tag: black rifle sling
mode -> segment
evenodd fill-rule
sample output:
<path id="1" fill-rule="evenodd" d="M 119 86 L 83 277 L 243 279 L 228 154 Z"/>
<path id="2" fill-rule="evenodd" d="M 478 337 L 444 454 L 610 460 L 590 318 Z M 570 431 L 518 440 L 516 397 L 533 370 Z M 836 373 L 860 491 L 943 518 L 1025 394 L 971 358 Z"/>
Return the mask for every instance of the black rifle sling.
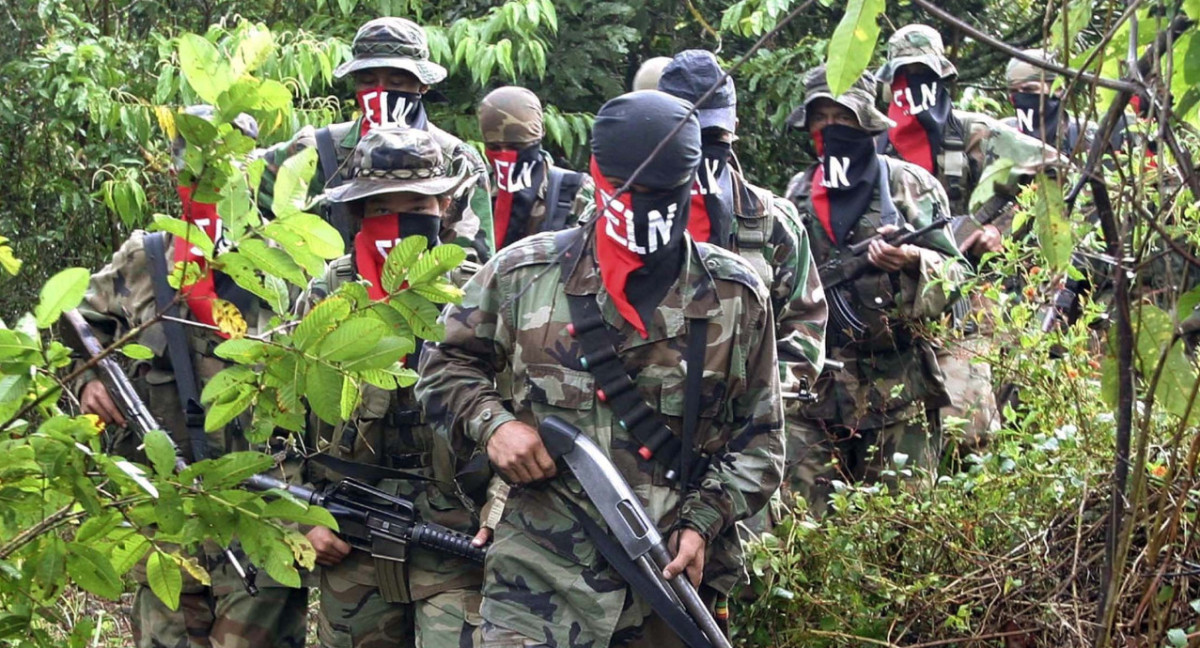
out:
<path id="1" fill-rule="evenodd" d="M 597 399 L 608 405 L 621 426 L 642 446 L 636 451 L 645 461 L 653 460 L 662 466 L 668 479 L 673 480 L 681 476 L 678 462 L 685 456 L 693 456 L 691 452 L 682 455 L 683 440 L 668 425 L 664 416 L 645 401 L 617 351 L 616 334 L 604 320 L 593 295 L 566 295 L 572 321 L 568 329 L 581 346 L 580 364 L 595 377 Z M 561 231 L 556 237 L 556 248 L 560 253 L 578 245 L 584 240 L 582 227 Z M 686 472 L 692 476 L 704 475 L 710 460 L 709 456 L 699 453 L 688 464 Z M 564 284 L 581 251 L 577 251 L 571 267 L 564 266 L 561 278 Z M 702 373 L 702 359 L 694 365 Z M 697 331 L 707 327 L 693 326 L 688 330 Z"/>
<path id="2" fill-rule="evenodd" d="M 332 188 L 342 184 L 336 152 L 336 146 L 330 129 L 327 127 L 316 130 L 315 137 L 319 162 L 326 184 L 326 188 Z M 351 231 L 351 224 L 349 212 L 345 203 L 328 203 L 325 208 L 327 212 L 327 219 L 342 236 L 346 249 L 352 249 L 354 232 Z"/>
<path id="3" fill-rule="evenodd" d="M 576 172 L 551 166 L 548 169 L 547 188 L 545 198 L 547 213 L 540 230 L 544 232 L 557 231 L 565 229 L 567 218 L 573 206 L 575 197 L 581 187 L 583 180 L 583 174 Z"/>
<path id="4" fill-rule="evenodd" d="M 208 442 L 204 427 L 204 410 L 200 402 L 200 394 L 187 336 L 180 322 L 164 318 L 160 323 L 166 336 L 168 356 L 173 370 L 179 399 L 191 448 L 191 463 L 208 458 Z M 168 317 L 178 317 L 178 308 L 174 301 L 176 292 L 168 283 L 169 271 L 166 258 L 166 232 L 148 234 L 144 240 L 145 251 L 150 260 L 157 308 Z"/>
<path id="5" fill-rule="evenodd" d="M 628 554 L 614 538 L 574 502 L 564 500 L 598 551 L 631 588 L 650 604 L 653 609 L 690 648 L 713 648 L 711 644 L 698 625 L 664 590 L 666 583 L 661 581 L 655 582 Z M 686 578 L 686 572 L 681 577 Z"/>
<path id="6" fill-rule="evenodd" d="M 688 319 L 688 336 L 685 359 L 686 369 L 681 457 L 680 466 L 680 484 L 691 485 L 694 479 L 699 479 L 702 474 L 692 474 L 695 438 L 698 431 L 699 413 L 703 405 L 701 392 L 703 371 L 707 347 L 707 332 L 709 323 L 707 319 Z M 680 500 L 681 507 L 686 498 L 686 491 Z"/>
<path id="7" fill-rule="evenodd" d="M 343 476 L 372 484 L 387 479 L 414 481 L 434 481 L 430 477 L 409 471 L 352 461 L 321 452 L 311 455 L 307 459 Z"/>

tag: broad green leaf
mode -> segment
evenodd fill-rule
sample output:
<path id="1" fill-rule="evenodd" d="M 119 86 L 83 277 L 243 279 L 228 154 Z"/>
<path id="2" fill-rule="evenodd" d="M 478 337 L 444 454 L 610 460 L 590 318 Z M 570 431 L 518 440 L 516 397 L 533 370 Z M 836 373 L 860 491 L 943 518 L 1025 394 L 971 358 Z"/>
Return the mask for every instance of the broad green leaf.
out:
<path id="1" fill-rule="evenodd" d="M 175 116 L 174 123 L 183 139 L 193 147 L 206 147 L 219 137 L 218 127 L 204 117 L 181 112 Z"/>
<path id="2" fill-rule="evenodd" d="M 826 59 L 827 65 L 826 71 L 830 90 L 835 97 L 846 92 L 863 73 L 873 57 L 879 33 L 878 17 L 884 10 L 885 0 L 848 0 L 846 9 L 829 42 Z"/>
<path id="3" fill-rule="evenodd" d="M 304 317 L 293 333 L 292 340 L 297 348 L 307 351 L 319 341 L 333 328 L 350 315 L 351 306 L 344 298 L 337 296 L 332 296 L 321 301 L 308 313 Z"/>
<path id="4" fill-rule="evenodd" d="M 261 359 L 267 350 L 267 344 L 258 340 L 243 338 L 226 340 L 220 344 L 213 350 L 214 354 L 221 358 L 242 364 L 251 364 Z"/>
<path id="5" fill-rule="evenodd" d="M 394 295 L 388 303 L 403 316 L 417 337 L 425 340 L 440 341 L 444 335 L 444 327 L 437 321 L 441 311 L 433 304 L 425 299 L 407 291 L 403 291 Z"/>
<path id="6" fill-rule="evenodd" d="M 154 356 L 153 351 L 147 347 L 140 344 L 130 343 L 121 348 L 121 352 L 127 357 L 136 360 L 151 360 Z"/>
<path id="7" fill-rule="evenodd" d="M 322 420 L 332 425 L 336 425 L 340 421 L 341 405 L 341 396 L 343 389 L 344 376 L 335 369 L 322 363 L 312 365 L 306 375 L 307 390 L 305 394 L 312 411 Z"/>
<path id="8" fill-rule="evenodd" d="M 220 95 L 235 79 L 231 67 L 213 44 L 206 39 L 198 35 L 187 33 L 180 37 L 178 47 L 181 68 L 188 83 L 204 101 L 215 105 Z"/>
<path id="9" fill-rule="evenodd" d="M 39 543 L 36 555 L 38 556 L 34 571 L 34 575 L 37 583 L 46 592 L 53 593 L 66 569 L 66 555 L 67 550 L 65 542 L 57 536 L 49 535 Z M 78 542 L 87 541 L 76 538 Z"/>
<path id="10" fill-rule="evenodd" d="M 411 236 L 403 239 L 389 253 L 381 273 L 381 281 L 383 289 L 389 293 L 395 293 L 407 278 L 409 269 L 416 263 L 420 254 L 428 247 L 428 241 L 422 236 Z"/>
<path id="11" fill-rule="evenodd" d="M 338 529 L 336 521 L 328 511 L 321 507 L 304 504 L 293 498 L 278 498 L 269 502 L 261 513 L 265 516 L 285 520 L 307 525 L 319 525 L 334 529 Z"/>
<path id="12" fill-rule="evenodd" d="M 153 221 L 148 227 L 148 231 L 164 231 L 179 239 L 174 243 L 179 246 L 185 242 L 192 244 L 194 252 L 198 252 L 206 258 L 211 258 L 213 251 L 213 243 L 207 234 L 203 229 L 183 220 L 169 217 L 161 214 L 155 214 Z"/>
<path id="13" fill-rule="evenodd" d="M 350 318 L 340 324 L 324 338 L 316 350 L 318 357 L 329 362 L 345 362 L 359 359 L 374 348 L 386 332 L 386 325 L 377 319 L 364 317 Z"/>
<path id="14" fill-rule="evenodd" d="M 248 477 L 271 469 L 274 465 L 274 460 L 271 456 L 256 452 L 238 452 L 225 455 L 215 460 L 213 466 L 205 471 L 204 476 L 206 488 L 214 488 L 239 484 Z"/>
<path id="15" fill-rule="evenodd" d="M 466 258 L 466 252 L 461 246 L 451 244 L 449 245 L 439 245 L 423 254 L 412 266 L 408 275 L 408 281 L 410 285 L 418 285 L 442 276 L 460 265 Z"/>
<path id="16" fill-rule="evenodd" d="M 1064 217 L 1064 204 L 1061 190 L 1057 183 L 1043 176 L 1038 176 L 1038 198 L 1033 210 L 1035 231 L 1039 244 L 1039 250 L 1049 268 L 1055 271 L 1062 271 L 1070 263 L 1073 241 L 1070 221 Z"/>
<path id="17" fill-rule="evenodd" d="M 339 403 L 341 420 L 349 420 L 360 403 L 361 394 L 355 381 L 348 377 L 345 377 L 342 383 L 342 389 Z"/>
<path id="18" fill-rule="evenodd" d="M 237 397 L 235 392 L 243 385 L 252 385 L 256 380 L 256 375 L 249 367 L 241 366 L 231 366 L 219 372 L 205 385 L 201 394 L 201 403 L 208 403 L 220 400 L 229 400 Z"/>
<path id="19" fill-rule="evenodd" d="M 38 346 L 24 334 L 17 331 L 6 329 L 0 329 L 0 360 L 8 360 L 32 362 L 37 360 L 40 350 Z"/>
<path id="20" fill-rule="evenodd" d="M 48 328 L 56 322 L 64 311 L 77 307 L 84 297 L 90 278 L 90 274 L 87 269 L 75 267 L 67 269 L 59 272 L 50 278 L 43 286 L 40 293 L 40 300 L 34 311 L 38 328 Z"/>
<path id="21" fill-rule="evenodd" d="M 27 633 L 31 620 L 31 616 L 7 612 L 0 612 L 0 639 L 16 638 Z"/>
<path id="22" fill-rule="evenodd" d="M 272 209 L 279 221 L 303 211 L 307 207 L 309 183 L 315 172 L 318 156 L 315 148 L 307 148 L 285 160 L 278 170 L 274 187 Z"/>
<path id="23" fill-rule="evenodd" d="M 232 67 L 233 76 L 238 76 L 251 73 L 258 69 L 270 56 L 274 48 L 274 41 L 271 33 L 265 24 L 248 24 L 233 56 Z"/>
<path id="24" fill-rule="evenodd" d="M 123 588 L 120 580 L 108 558 L 92 547 L 76 542 L 68 544 L 67 562 L 67 571 L 76 584 L 85 590 L 100 597 L 115 600 L 119 598 Z"/>
<path id="25" fill-rule="evenodd" d="M 313 253 L 325 259 L 334 259 L 344 254 L 344 245 L 342 237 L 335 228 L 319 216 L 304 212 L 300 212 L 279 220 L 279 224 L 300 234 L 309 246 Z"/>
<path id="26" fill-rule="evenodd" d="M 175 445 L 166 432 L 162 430 L 152 430 L 146 434 L 143 440 L 145 453 L 159 476 L 164 478 L 168 477 L 174 473 L 177 458 Z"/>
<path id="27" fill-rule="evenodd" d="M 147 562 L 147 579 L 151 589 L 154 593 L 171 611 L 178 610 L 180 596 L 182 592 L 182 575 L 179 566 L 172 557 L 161 551 L 155 551 L 149 558 Z"/>
<path id="28" fill-rule="evenodd" d="M 228 392 L 221 398 L 209 405 L 206 412 L 204 428 L 206 432 L 213 432 L 221 430 L 229 423 L 249 408 L 258 392 L 256 388 L 250 385 L 241 385 L 232 392 Z"/>
<path id="29" fill-rule="evenodd" d="M 1002 158 L 996 160 L 985 168 L 982 177 L 971 194 L 969 207 L 973 213 L 981 208 L 984 204 L 994 196 L 996 183 L 1003 184 L 1007 182 L 1014 163 L 1012 159 Z"/>
<path id="30" fill-rule="evenodd" d="M 324 272 L 325 260 L 310 249 L 309 244 L 301 234 L 284 226 L 277 221 L 272 221 L 266 225 L 263 231 L 265 235 L 279 244 L 291 257 L 297 263 L 311 276 L 319 276 Z"/>
<path id="31" fill-rule="evenodd" d="M 111 474 L 119 476 L 122 475 L 134 481 L 139 487 L 153 498 L 157 498 L 159 494 L 157 487 L 147 479 L 144 470 L 139 466 L 123 459 L 118 459 L 112 462 L 112 467 L 117 471 Z"/>
<path id="32" fill-rule="evenodd" d="M 421 284 L 410 288 L 416 294 L 435 303 L 445 303 L 460 304 L 464 294 L 463 290 L 447 280 L 441 280 Z"/>
<path id="33" fill-rule="evenodd" d="M 403 337 L 389 336 L 383 338 L 368 352 L 343 365 L 347 371 L 356 372 L 387 368 L 393 365 L 401 358 L 415 350 L 415 343 L 411 337 Z"/>
<path id="34" fill-rule="evenodd" d="M 160 494 L 155 504 L 155 510 L 157 526 L 160 531 L 167 534 L 176 534 L 182 530 L 185 520 L 185 513 L 182 500 L 173 486 L 163 484 L 159 490 Z"/>
<path id="35" fill-rule="evenodd" d="M 265 300 L 270 300 L 275 296 L 270 292 L 257 273 L 255 263 L 239 251 L 229 251 L 221 254 L 214 265 L 222 272 L 226 274 L 235 281 L 238 285 Z"/>
<path id="36" fill-rule="evenodd" d="M 249 239 L 241 242 L 237 250 L 256 266 L 262 272 L 285 279 L 291 283 L 302 288 L 307 287 L 307 281 L 300 266 L 282 249 L 270 247 L 263 241 L 259 239 Z"/>
<path id="37" fill-rule="evenodd" d="M 11 246 L 0 242 L 0 268 L 3 268 L 9 275 L 13 276 L 17 275 L 22 265 L 22 261 L 14 256 Z"/>
<path id="38" fill-rule="evenodd" d="M 76 532 L 74 540 L 80 542 L 87 542 L 105 537 L 111 531 L 117 528 L 122 521 L 122 519 L 116 511 L 109 511 L 101 515 L 88 518 L 79 528 Z"/>
<path id="39" fill-rule="evenodd" d="M 124 575 L 137 564 L 151 547 L 151 543 L 146 537 L 132 530 L 126 537 L 115 543 L 108 552 L 114 569 L 118 575 Z"/>

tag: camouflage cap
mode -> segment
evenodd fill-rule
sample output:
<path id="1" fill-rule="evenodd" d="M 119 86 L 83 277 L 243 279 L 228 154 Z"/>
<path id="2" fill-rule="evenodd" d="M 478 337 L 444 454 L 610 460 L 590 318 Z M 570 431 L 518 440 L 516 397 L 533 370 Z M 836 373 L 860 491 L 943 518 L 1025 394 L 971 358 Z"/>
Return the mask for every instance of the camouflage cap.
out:
<path id="1" fill-rule="evenodd" d="M 484 142 L 490 144 L 507 143 L 528 146 L 541 141 L 544 135 L 543 110 L 540 100 L 533 92 L 525 88 L 514 86 L 505 86 L 492 91 L 482 101 L 477 111 L 478 119 Z"/>
<path id="2" fill-rule="evenodd" d="M 437 142 L 427 132 L 407 127 L 385 127 L 372 129 L 362 138 L 342 168 L 343 183 L 335 187 L 327 187 L 325 194 L 327 200 L 336 203 L 350 202 L 385 193 L 409 192 L 435 196 L 441 196 L 452 192 L 460 186 L 465 179 L 464 175 L 451 173 L 450 166 Z"/>
<path id="3" fill-rule="evenodd" d="M 649 59 L 642 64 L 635 75 L 632 84 L 631 91 L 646 90 L 653 90 L 657 89 L 660 78 L 664 69 L 673 59 L 670 57 L 660 57 L 662 56 Z"/>
<path id="4" fill-rule="evenodd" d="M 1010 59 L 1006 69 L 1006 79 L 1010 88 L 1030 81 L 1052 83 L 1058 77 L 1055 73 L 1014 57 Z M 1025 49 L 1023 53 L 1040 61 L 1049 62 L 1055 62 L 1055 57 L 1044 50 L 1040 49 Z"/>
<path id="5" fill-rule="evenodd" d="M 369 21 L 360 27 L 355 36 L 351 47 L 353 58 L 339 66 L 333 74 L 339 79 L 355 71 L 373 68 L 393 68 L 411 72 L 422 84 L 431 85 L 444 80 L 447 75 L 445 68 L 429 60 L 430 54 L 426 33 L 422 27 L 411 21 L 403 18 L 385 17 Z"/>
<path id="6" fill-rule="evenodd" d="M 856 116 L 860 125 L 869 132 L 880 133 L 892 127 L 896 124 L 876 108 L 876 79 L 869 73 L 864 73 L 845 93 L 836 97 L 832 94 L 827 81 L 825 64 L 809 71 L 805 76 L 805 96 L 804 103 L 793 111 L 787 118 L 788 126 L 800 129 L 807 128 L 807 108 L 812 102 L 822 98 L 830 99 L 852 111 Z"/>
<path id="7" fill-rule="evenodd" d="M 957 76 L 957 69 L 945 55 L 943 41 L 939 32 L 930 26 L 919 24 L 905 26 L 893 34 L 887 43 L 887 59 L 884 65 L 877 71 L 876 76 L 885 83 L 891 83 L 897 70 L 907 65 L 918 64 L 925 65 L 944 79 Z"/>

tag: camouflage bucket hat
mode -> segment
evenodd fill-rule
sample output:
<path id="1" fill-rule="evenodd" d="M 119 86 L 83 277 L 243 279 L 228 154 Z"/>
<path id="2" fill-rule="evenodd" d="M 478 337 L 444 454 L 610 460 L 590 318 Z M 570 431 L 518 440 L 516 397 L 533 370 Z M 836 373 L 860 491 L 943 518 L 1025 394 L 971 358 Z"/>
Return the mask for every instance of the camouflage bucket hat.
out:
<path id="1" fill-rule="evenodd" d="M 415 23 L 406 19 L 389 17 L 371 20 L 358 29 L 352 44 L 353 59 L 340 65 L 334 72 L 335 77 L 340 78 L 355 71 L 373 68 L 393 68 L 411 72 L 423 84 L 432 85 L 444 80 L 447 75 L 445 68 L 429 60 L 430 52 L 424 29 Z"/>
<path id="2" fill-rule="evenodd" d="M 492 91 L 481 101 L 477 114 L 484 142 L 490 144 L 505 143 L 529 146 L 541 141 L 544 135 L 543 110 L 540 100 L 533 92 L 525 88 L 514 86 L 505 86 Z"/>
<path id="3" fill-rule="evenodd" d="M 440 147 L 426 131 L 405 127 L 372 128 L 361 140 L 342 169 L 342 184 L 335 187 L 326 187 L 325 198 L 333 203 L 346 203 L 385 193 L 409 192 L 433 196 L 449 194 L 459 187 L 465 179 L 464 175 L 452 174 L 449 163 L 444 158 Z"/>
<path id="4" fill-rule="evenodd" d="M 1057 77 L 1054 72 L 1040 68 L 1032 64 L 1017 58 L 1011 58 L 1006 69 L 1006 79 L 1010 88 L 1027 82 L 1034 81 L 1049 83 L 1053 83 Z M 1027 49 L 1022 52 L 1040 61 L 1049 62 L 1055 62 L 1055 57 L 1042 49 Z"/>
<path id="5" fill-rule="evenodd" d="M 808 72 L 805 77 L 805 87 L 806 91 L 804 103 L 798 107 L 788 116 L 787 123 L 790 127 L 804 129 L 807 124 L 807 109 L 810 104 L 818 99 L 827 98 L 847 108 L 855 114 L 860 125 L 869 132 L 878 133 L 885 131 L 894 126 L 894 122 L 876 108 L 876 79 L 869 73 L 864 73 L 845 93 L 836 97 L 832 94 L 827 82 L 825 65 L 821 65 Z"/>
<path id="6" fill-rule="evenodd" d="M 670 57 L 663 57 L 659 56 L 646 60 L 639 68 L 633 79 L 631 91 L 646 90 L 656 90 L 664 68 L 674 60 Z"/>
<path id="7" fill-rule="evenodd" d="M 891 83 L 897 70 L 907 65 L 918 64 L 925 65 L 944 79 L 957 76 L 957 69 L 945 55 L 943 41 L 940 33 L 926 25 L 916 24 L 903 27 L 892 35 L 887 44 L 887 62 L 877 71 L 876 76 L 885 83 Z"/>

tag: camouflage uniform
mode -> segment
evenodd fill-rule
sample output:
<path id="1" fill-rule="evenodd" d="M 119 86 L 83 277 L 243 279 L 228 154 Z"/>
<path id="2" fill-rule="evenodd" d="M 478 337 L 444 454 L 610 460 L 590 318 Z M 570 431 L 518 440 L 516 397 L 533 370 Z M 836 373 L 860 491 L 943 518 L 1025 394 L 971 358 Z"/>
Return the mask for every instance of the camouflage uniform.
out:
<path id="1" fill-rule="evenodd" d="M 706 586 L 726 593 L 745 575 L 734 523 L 759 511 L 778 486 L 783 460 L 782 416 L 779 407 L 779 381 L 769 294 L 752 268 L 731 253 L 679 234 L 679 271 L 647 318 L 643 335 L 620 314 L 618 299 L 605 288 L 596 254 L 608 215 L 595 225 L 559 234 L 538 234 L 504 249 L 467 284 L 463 304 L 445 310 L 446 339 L 426 349 L 416 390 L 432 420 L 461 433 L 482 452 L 500 425 L 516 420 L 534 426 L 552 414 L 576 426 L 606 450 L 661 530 L 686 525 L 707 540 Z M 486 558 L 483 613 L 485 646 L 618 646 L 654 635 L 656 618 L 642 596 L 632 591 L 603 558 L 572 511 L 575 506 L 594 519 L 601 518 L 573 475 L 563 471 L 550 480 L 513 488 Z M 580 343 L 567 332 L 572 319 L 567 296 L 594 301 L 641 396 L 675 431 L 682 428 L 685 385 L 684 355 L 690 319 L 708 319 L 707 344 L 701 382 L 695 448 L 716 456 L 681 502 L 680 485 L 666 479 L 664 465 L 641 458 L 638 441 L 617 422 L 613 409 L 597 395 L 597 381 L 582 365 Z M 594 156 L 621 144 L 598 134 L 621 117 L 600 119 L 614 103 L 632 107 L 631 116 L 648 103 L 654 110 L 668 99 L 681 115 L 683 103 L 651 90 L 615 98 L 598 113 L 593 145 Z M 678 138 L 688 140 L 690 169 L 680 186 L 666 170 L 652 187 L 688 187 L 699 161 L 699 128 L 693 123 Z M 556 238 L 583 237 L 571 264 L 561 263 Z M 628 152 L 631 159 L 662 138 L 657 132 Z M 512 385 L 511 412 L 496 384 Z M 660 646 L 678 645 L 678 638 L 654 636 Z M 671 127 L 665 119 L 648 128 Z"/>
<path id="2" fill-rule="evenodd" d="M 544 134 L 542 105 L 536 95 L 525 88 L 506 86 L 490 92 L 482 101 L 477 111 L 480 127 L 485 145 L 505 144 L 526 147 L 539 146 Z M 521 238 L 543 231 L 553 231 L 545 223 L 549 210 L 556 206 L 547 204 L 547 191 L 549 187 L 551 170 L 555 166 L 550 154 L 542 149 L 540 156 L 544 170 Z M 588 174 L 579 174 L 581 182 L 575 194 L 561 229 L 575 226 L 584 210 L 594 200 L 594 184 Z M 502 180 L 497 177 L 492 185 L 493 215 L 495 211 L 494 202 Z M 501 166 L 498 162 L 492 170 L 496 174 L 502 173 Z M 497 233 L 497 237 L 503 237 L 505 233 Z"/>
<path id="3" fill-rule="evenodd" d="M 461 648 L 476 645 L 482 569 L 470 562 L 424 550 L 412 550 L 406 562 L 380 561 L 357 549 L 335 566 L 319 566 L 320 585 L 319 640 L 327 648 L 380 648 L 401 645 L 431 648 Z M 477 492 L 483 488 L 464 483 L 462 492 L 455 485 L 456 469 L 450 449 L 423 421 L 421 409 L 408 388 L 389 392 L 364 384 L 361 404 L 349 420 L 333 427 L 311 417 L 311 445 L 321 454 L 366 465 L 397 469 L 427 477 L 430 482 L 387 478 L 365 479 L 359 475 L 343 475 L 311 457 L 306 470 L 307 479 L 320 487 L 348 476 L 371 483 L 381 490 L 413 501 L 422 519 L 472 534 L 478 528 L 471 501 L 464 499 L 466 491 Z M 435 139 L 422 131 L 405 128 L 377 128 L 365 135 L 343 171 L 352 179 L 329 193 L 331 201 L 359 201 L 370 195 L 399 192 L 439 195 L 466 178 L 449 174 Z M 355 259 L 349 254 L 333 261 L 324 277 L 314 281 L 300 299 L 299 309 L 305 312 L 344 283 L 357 280 Z"/>
<path id="4" fill-rule="evenodd" d="M 1003 159 L 1013 163 L 1006 175 L 991 178 L 999 187 L 999 191 L 1015 196 L 1018 186 L 1031 180 L 1039 173 L 1056 170 L 1066 163 L 1054 148 L 982 114 L 953 110 L 940 148 L 934 159 L 934 173 L 948 195 L 951 213 L 956 219 L 954 229 L 959 243 L 980 227 L 970 203 L 972 195 L 980 182 L 994 174 L 991 164 Z M 962 322 L 965 335 L 963 339 L 949 341 L 938 350 L 938 362 L 944 374 L 951 404 L 942 409 L 943 422 L 952 418 L 964 421 L 962 431 L 968 443 L 974 444 L 992 435 L 1000 426 L 1000 417 L 992 385 L 990 365 L 977 360 L 988 353 L 988 340 L 977 335 L 978 323 Z M 945 55 L 940 33 L 925 25 L 909 25 L 897 31 L 888 41 L 888 59 L 876 74 L 884 84 L 891 84 L 897 72 L 908 66 L 924 66 L 936 73 L 943 81 L 952 81 L 958 72 Z M 1011 216 L 991 223 L 1004 232 L 1011 230 Z M 896 147 L 884 136 L 884 153 L 899 157 Z M 980 314 L 987 305 L 975 298 Z"/>
<path id="5" fill-rule="evenodd" d="M 149 588 L 142 564 L 133 571 L 138 585 L 132 613 L 134 644 L 140 648 L 226 647 L 241 648 L 250 646 L 298 648 L 304 646 L 306 630 L 307 590 L 282 586 L 260 570 L 255 580 L 260 593 L 251 598 L 221 548 L 209 540 L 195 556 L 211 575 L 211 586 L 206 587 L 186 573 L 178 611 L 170 611 Z M 143 244 L 148 233 L 136 230 L 102 270 L 93 275 L 80 310 L 104 344 L 154 318 L 157 313 L 152 272 Z M 130 377 L 155 418 L 164 424 L 186 457 L 193 456 L 175 383 L 175 375 L 167 355 L 167 341 L 160 323 L 143 330 L 137 341 L 154 351 L 154 358 L 134 363 Z M 200 388 L 228 364 L 214 355 L 212 350 L 224 340 L 217 333 L 191 326 L 185 327 Z M 210 454 L 250 450 L 237 422 L 207 435 Z M 253 311 L 243 313 L 250 333 L 264 329 L 272 314 L 255 299 Z M 145 462 L 132 431 L 127 430 L 114 442 L 116 452 Z M 244 566 L 250 565 L 236 543 L 231 548 Z M 175 242 L 173 238 L 164 252 L 169 263 L 173 256 Z M 180 306 L 180 317 L 190 317 L 185 300 Z M 79 389 L 96 376 L 89 374 L 80 379 Z"/>
<path id="6" fill-rule="evenodd" d="M 487 168 L 476 150 L 455 136 L 430 123 L 424 128 L 440 146 L 444 157 L 449 160 L 455 174 L 467 174 L 472 180 L 456 189 L 450 209 L 444 216 L 443 242 L 453 241 L 474 252 L 481 262 L 494 252 L 491 241 L 492 221 Z M 445 70 L 429 60 L 429 48 L 424 30 L 413 22 L 400 18 L 380 18 L 368 22 L 359 29 L 352 46 L 354 58 L 337 69 L 334 76 L 340 78 L 356 70 L 372 68 L 395 68 L 411 72 L 424 84 L 436 83 L 446 76 Z M 317 147 L 316 128 L 309 126 L 302 129 L 289 140 L 271 147 L 264 155 L 267 165 L 260 184 L 259 203 L 264 212 L 271 210 L 275 180 L 280 165 L 287 159 L 305 149 Z M 338 166 L 342 166 L 360 140 L 363 116 L 354 120 L 329 126 L 334 143 Z M 310 184 L 310 196 L 320 195 L 329 179 L 319 164 Z"/>
<path id="7" fill-rule="evenodd" d="M 952 300 L 944 286 L 931 285 L 942 278 L 952 287 L 960 283 L 963 270 L 949 231 L 938 230 L 921 238 L 919 271 L 914 275 L 906 272 L 888 273 L 872 268 L 849 288 L 839 289 L 848 304 L 869 326 L 864 340 L 831 323 L 827 331 L 827 357 L 845 364 L 843 369 L 826 369 L 815 384 L 816 403 L 790 406 L 787 486 L 792 494 L 803 495 L 815 512 L 823 511 L 834 479 L 877 481 L 896 453 L 907 455 L 909 467 L 935 468 L 941 451 L 941 432 L 935 421 L 923 426 L 922 413 L 943 406 L 948 399 L 931 343 L 918 330 L 921 322 L 938 319 L 947 312 Z M 879 161 L 887 167 L 891 197 L 900 218 L 917 229 L 948 210 L 946 195 L 934 177 L 916 165 L 883 157 Z M 877 186 L 868 208 L 841 244 L 836 246 L 816 218 L 811 198 L 811 181 L 815 167 L 792 178 L 786 195 L 802 212 L 818 267 L 845 252 L 844 246 L 872 237 L 882 224 L 880 194 Z M 852 110 L 866 131 L 884 131 L 890 122 L 874 108 L 874 84 L 864 77 L 842 96 L 831 96 L 821 67 L 806 77 L 806 102 L 788 120 L 794 127 L 807 127 L 807 105 L 819 98 L 831 99 Z"/>

